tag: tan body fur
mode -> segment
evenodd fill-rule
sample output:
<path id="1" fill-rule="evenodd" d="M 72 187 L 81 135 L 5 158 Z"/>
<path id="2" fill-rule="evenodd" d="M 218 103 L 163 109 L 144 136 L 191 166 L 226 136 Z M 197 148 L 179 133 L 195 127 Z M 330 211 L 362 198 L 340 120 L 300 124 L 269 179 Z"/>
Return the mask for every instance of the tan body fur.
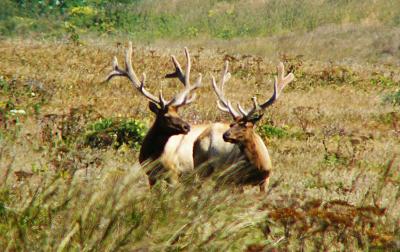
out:
<path id="1" fill-rule="evenodd" d="M 233 182 L 240 185 L 259 185 L 263 192 L 268 185 L 269 176 L 271 172 L 272 166 L 268 151 L 262 139 L 254 130 L 252 126 L 242 130 L 244 138 L 232 143 L 223 140 L 224 133 L 231 131 L 229 124 L 215 123 L 201 134 L 194 144 L 193 151 L 195 167 L 202 170 L 202 175 L 207 176 L 218 169 L 235 169 L 230 172 L 230 177 L 227 182 Z M 233 166 L 240 161 L 240 167 Z"/>
<path id="2" fill-rule="evenodd" d="M 201 167 L 203 175 L 206 176 L 210 175 L 215 169 L 217 169 L 230 160 L 236 160 L 240 156 L 240 152 L 237 146 L 233 144 L 224 141 L 222 136 L 229 128 L 229 124 L 225 123 L 213 123 L 205 130 L 202 133 L 196 140 L 193 146 L 193 155 L 194 167 L 197 168 Z"/>
<path id="3" fill-rule="evenodd" d="M 194 145 L 195 150 L 194 153 L 199 157 L 193 157 L 199 167 L 203 164 L 208 167 L 206 174 L 211 172 L 218 166 L 224 167 L 231 165 L 228 169 L 228 173 L 222 174 L 227 176 L 226 182 L 232 181 L 238 184 L 244 185 L 248 184 L 260 186 L 260 190 L 264 191 L 268 184 L 272 166 L 268 151 L 260 136 L 255 132 L 255 124 L 261 119 L 263 115 L 262 111 L 273 104 L 276 101 L 284 87 L 294 79 L 294 75 L 290 72 L 286 77 L 283 63 L 278 64 L 277 68 L 278 74 L 274 79 L 274 93 L 269 99 L 260 104 L 255 96 L 252 99 L 253 107 L 249 110 L 243 108 L 238 102 L 237 109 L 233 107 L 232 102 L 225 98 L 224 89 L 225 83 L 230 79 L 231 75 L 228 71 L 229 62 L 226 60 L 219 87 L 213 75 L 211 84 L 218 99 L 217 104 L 218 109 L 231 115 L 234 121 L 228 126 L 221 127 L 221 130 L 215 130 L 211 129 L 200 137 Z M 215 161 L 210 153 L 220 152 L 219 157 Z M 234 144 L 234 148 L 230 147 L 229 143 Z M 220 143 L 221 138 L 226 143 Z M 221 133 L 224 127 L 226 132 Z M 211 152 L 211 148 L 216 149 Z"/>
<path id="4" fill-rule="evenodd" d="M 209 126 L 206 125 L 191 125 L 191 130 L 186 134 L 175 135 L 170 137 L 166 144 L 160 157 L 160 161 L 163 167 L 168 171 L 170 171 L 172 177 L 175 181 L 182 174 L 186 172 L 192 171 L 194 167 L 193 158 L 193 145 L 196 140 L 201 133 Z"/>
<path id="5" fill-rule="evenodd" d="M 191 125 L 189 133 L 183 134 L 165 136 L 157 127 L 158 123 L 155 123 L 146 136 L 141 149 L 139 157 L 140 163 L 157 161 L 148 173 L 149 177 L 150 185 L 154 185 L 158 177 L 163 174 L 168 173 L 168 177 L 172 183 L 176 183 L 181 175 L 187 172 L 193 171 L 194 167 L 198 166 L 204 162 L 210 160 L 214 160 L 213 167 L 217 167 L 222 163 L 228 162 L 233 159 L 237 160 L 241 155 L 238 147 L 233 144 L 224 141 L 222 137 L 223 133 L 229 129 L 229 124 L 219 123 L 195 125 Z"/>

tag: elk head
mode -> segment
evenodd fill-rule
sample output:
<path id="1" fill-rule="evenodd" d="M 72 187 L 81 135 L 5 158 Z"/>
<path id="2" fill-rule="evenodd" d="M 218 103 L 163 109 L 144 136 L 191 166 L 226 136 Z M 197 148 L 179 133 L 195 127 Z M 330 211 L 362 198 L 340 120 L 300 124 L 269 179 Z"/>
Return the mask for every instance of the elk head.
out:
<path id="1" fill-rule="evenodd" d="M 190 130 L 190 125 L 178 116 L 178 109 L 183 106 L 192 103 L 196 98 L 195 94 L 190 93 L 201 86 L 201 73 L 194 86 L 190 84 L 190 70 L 191 66 L 190 61 L 190 56 L 187 48 L 185 48 L 185 53 L 187 62 L 185 74 L 175 56 L 172 56 L 172 60 L 175 67 L 175 72 L 164 76 L 167 78 L 177 78 L 184 84 L 184 89 L 170 100 L 165 100 L 161 89 L 157 97 L 149 92 L 149 91 L 145 89 L 146 76 L 144 72 L 140 81 L 133 69 L 131 60 L 132 50 L 132 43 L 130 42 L 125 54 L 125 69 L 120 68 L 116 57 L 114 57 L 113 64 L 113 71 L 108 75 L 107 80 L 108 81 L 117 76 L 126 77 L 131 83 L 133 87 L 149 100 L 149 109 L 156 115 L 156 119 L 154 125 L 157 134 L 166 135 L 170 136 L 180 134 L 187 134 Z"/>
<path id="2" fill-rule="evenodd" d="M 294 75 L 291 73 L 285 76 L 284 66 L 282 62 L 277 66 L 278 76 L 275 76 L 274 87 L 274 92 L 271 98 L 262 104 L 259 104 L 255 96 L 252 98 L 253 108 L 249 110 L 245 110 L 238 102 L 237 107 L 237 111 L 232 105 L 230 101 L 225 98 L 224 91 L 224 87 L 225 83 L 231 76 L 228 70 L 228 62 L 226 61 L 223 73 L 222 75 L 220 87 L 218 87 L 214 77 L 212 77 L 212 86 L 218 98 L 217 104 L 219 109 L 230 114 L 233 118 L 234 122 L 230 124 L 230 129 L 223 134 L 224 141 L 239 144 L 245 144 L 254 140 L 253 139 L 255 124 L 263 117 L 263 111 L 277 100 L 284 87 L 294 79 Z"/>
<path id="3" fill-rule="evenodd" d="M 240 119 L 230 124 L 230 129 L 226 131 L 223 135 L 223 137 L 224 141 L 236 144 L 239 143 L 243 143 L 251 139 L 251 134 L 252 136 L 255 126 L 256 122 L 260 120 L 262 118 L 263 114 L 259 114 L 251 118 Z"/>

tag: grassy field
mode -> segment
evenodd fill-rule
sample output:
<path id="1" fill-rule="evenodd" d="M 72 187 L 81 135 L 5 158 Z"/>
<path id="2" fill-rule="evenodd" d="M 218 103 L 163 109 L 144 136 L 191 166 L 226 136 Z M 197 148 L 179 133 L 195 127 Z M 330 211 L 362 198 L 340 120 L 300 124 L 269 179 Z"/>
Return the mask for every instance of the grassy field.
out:
<path id="1" fill-rule="evenodd" d="M 150 191 L 143 171 L 136 163 L 138 145 L 147 125 L 153 120 L 147 108 L 147 102 L 122 79 L 105 84 L 104 79 L 110 69 L 112 55 L 123 55 L 123 45 L 88 42 L 84 45 L 14 39 L 1 41 L 1 140 L 0 247 L 4 250 L 139 250 L 239 250 L 256 251 L 272 249 L 338 250 L 399 249 L 400 175 L 398 155 L 400 151 L 399 68 L 395 65 L 318 62 L 301 57 L 284 55 L 282 59 L 297 77 L 277 104 L 268 111 L 259 129 L 271 153 L 274 166 L 270 191 L 261 195 L 256 188 L 247 188 L 244 193 L 233 193 L 230 189 L 215 191 L 213 179 L 200 183 L 194 175 L 181 185 L 171 188 L 162 183 Z M 213 105 L 216 101 L 210 87 L 210 73 L 218 74 L 226 57 L 231 59 L 230 97 L 247 104 L 253 93 L 264 99 L 272 92 L 272 79 L 276 57 L 273 63 L 264 57 L 247 55 L 229 55 L 216 51 L 192 48 L 193 71 L 205 73 L 204 84 L 197 102 L 181 111 L 182 116 L 192 122 L 227 120 Z M 135 50 L 134 62 L 138 72 L 146 71 L 150 88 L 156 90 L 161 83 L 169 94 L 179 87 L 177 81 L 165 80 L 162 76 L 171 70 L 170 53 L 177 54 L 182 61 L 182 51 L 173 48 L 168 51 L 138 46 Z M 132 136 L 117 142 L 122 127 L 123 136 Z"/>
<path id="2" fill-rule="evenodd" d="M 114 25 L 117 31 L 95 33 L 93 27 L 80 23 L 84 17 L 68 14 L 74 6 L 65 7 L 62 13 L 47 16 L 31 6 L 32 13 L 27 13 L 10 1 L 4 1 L 0 17 L 0 213 L 0 251 L 7 251 L 338 251 L 398 251 L 400 247 L 400 39 L 398 1 L 366 1 L 359 6 L 355 1 L 302 1 L 302 10 L 292 1 L 192 1 L 174 1 L 164 8 L 155 8 L 161 1 L 138 1 L 127 10 L 146 14 L 145 23 L 133 27 L 152 27 L 140 38 L 140 30 L 122 26 L 132 19 Z M 183 46 L 189 46 L 192 57 L 192 76 L 203 73 L 203 85 L 196 101 L 179 112 L 183 118 L 194 124 L 199 123 L 231 120 L 215 107 L 216 99 L 211 89 L 211 74 L 218 76 L 225 60 L 229 60 L 232 77 L 228 84 L 227 96 L 250 106 L 250 98 L 255 95 L 261 100 L 271 96 L 276 64 L 281 60 L 296 77 L 274 106 L 267 111 L 257 128 L 270 151 L 273 167 L 269 192 L 262 194 L 257 188 L 247 187 L 242 194 L 230 188 L 216 189 L 215 176 L 200 183 L 195 172 L 183 179 L 181 184 L 172 187 L 161 181 L 150 191 L 144 171 L 136 162 L 142 139 L 154 118 L 148 108 L 147 101 L 124 80 L 103 81 L 111 69 L 112 56 L 117 55 L 121 61 L 128 38 L 134 41 L 133 64 L 138 73 L 146 72 L 149 89 L 155 91 L 162 87 L 169 98 L 180 86 L 179 82 L 162 77 L 172 71 L 171 54 L 176 55 L 183 64 Z M 270 17 L 262 20 L 269 29 L 250 30 L 248 34 L 239 33 L 236 29 L 246 21 L 249 27 L 257 27 L 257 17 L 269 14 L 271 6 L 276 8 L 277 19 Z M 72 1 L 104 12 L 103 1 Z M 178 13 L 175 21 L 159 27 L 159 17 Z M 21 23 L 37 14 L 39 23 Z M 126 8 L 126 1 L 115 1 L 117 8 Z M 59 28 L 60 20 L 74 26 Z M 218 36 L 224 27 L 229 37 Z M 180 26 L 182 19 L 187 26 Z"/>

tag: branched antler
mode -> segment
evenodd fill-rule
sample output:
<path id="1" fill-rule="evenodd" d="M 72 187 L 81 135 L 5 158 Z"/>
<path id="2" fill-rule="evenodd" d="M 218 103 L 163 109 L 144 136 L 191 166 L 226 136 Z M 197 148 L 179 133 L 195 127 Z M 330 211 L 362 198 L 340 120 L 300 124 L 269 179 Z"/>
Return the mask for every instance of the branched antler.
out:
<path id="1" fill-rule="evenodd" d="M 219 100 L 217 104 L 219 109 L 225 112 L 229 112 L 235 120 L 243 118 L 248 118 L 256 112 L 262 110 L 264 110 L 275 102 L 286 85 L 293 81 L 294 77 L 293 73 L 289 73 L 286 77 L 285 74 L 284 66 L 282 62 L 280 62 L 277 67 L 278 76 L 275 76 L 274 81 L 274 92 L 272 96 L 265 102 L 260 105 L 258 102 L 256 97 L 252 97 L 253 108 L 247 111 L 238 103 L 237 105 L 239 113 L 232 107 L 231 102 L 224 97 L 223 91 L 225 82 L 230 78 L 230 74 L 228 72 L 228 63 L 226 60 L 224 70 L 221 82 L 221 90 L 217 86 L 214 77 L 212 77 L 212 84 L 215 92 Z"/>
<path id="2" fill-rule="evenodd" d="M 224 70 L 222 74 L 220 88 L 217 87 L 216 81 L 214 76 L 212 76 L 212 85 L 215 92 L 219 100 L 217 101 L 217 105 L 220 110 L 230 113 L 235 120 L 239 118 L 240 114 L 233 108 L 231 103 L 230 102 L 230 101 L 225 98 L 224 89 L 225 82 L 229 80 L 231 76 L 232 75 L 228 72 L 228 68 L 229 64 L 226 60 L 225 63 Z"/>
<path id="3" fill-rule="evenodd" d="M 199 77 L 194 86 L 190 85 L 190 56 L 187 48 L 185 48 L 185 53 L 187 60 L 186 74 L 184 74 L 181 68 L 179 63 L 173 55 L 172 58 L 175 68 L 175 72 L 166 76 L 170 78 L 174 77 L 178 77 L 179 80 L 184 83 L 185 88 L 172 99 L 168 101 L 164 99 L 162 90 L 159 91 L 158 97 L 152 94 L 147 90 L 145 88 L 146 76 L 143 72 L 142 79 L 143 80 L 139 80 L 134 70 L 133 70 L 131 58 L 132 54 L 132 44 L 130 41 L 128 47 L 125 53 L 125 70 L 119 67 L 117 58 L 115 56 L 112 63 L 113 70 L 107 77 L 106 81 L 109 81 L 113 78 L 117 76 L 122 76 L 128 78 L 132 85 L 136 89 L 151 101 L 155 103 L 160 105 L 160 107 L 164 108 L 168 106 L 172 106 L 179 107 L 193 102 L 196 98 L 194 94 L 189 97 L 190 93 L 201 86 L 202 77 L 199 73 Z"/>
<path id="4" fill-rule="evenodd" d="M 175 96 L 172 103 L 170 103 L 174 106 L 180 106 L 188 104 L 194 101 L 196 97 L 195 94 L 188 98 L 189 93 L 194 90 L 200 87 L 202 79 L 202 75 L 200 73 L 195 85 L 192 86 L 190 82 L 190 78 L 191 64 L 190 55 L 188 50 L 185 46 L 184 50 L 187 64 L 185 74 L 183 71 L 180 64 L 174 55 L 171 56 L 175 69 L 175 73 L 168 74 L 164 77 L 169 78 L 178 78 L 184 85 L 185 89 L 180 93 Z"/>

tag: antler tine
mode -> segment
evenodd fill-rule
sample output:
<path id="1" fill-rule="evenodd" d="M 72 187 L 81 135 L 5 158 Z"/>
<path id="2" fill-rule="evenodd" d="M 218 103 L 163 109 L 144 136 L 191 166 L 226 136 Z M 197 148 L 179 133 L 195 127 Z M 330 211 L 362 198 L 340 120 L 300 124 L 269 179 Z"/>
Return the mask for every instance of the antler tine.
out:
<path id="1" fill-rule="evenodd" d="M 242 115 L 243 117 L 244 115 L 244 117 L 248 115 L 248 112 L 244 111 L 246 110 L 244 109 L 243 108 L 238 102 L 237 107 L 239 111 Z"/>
<path id="2" fill-rule="evenodd" d="M 132 56 L 132 44 L 130 41 L 126 50 L 125 55 L 125 70 L 121 69 L 118 64 L 118 60 L 115 56 L 112 63 L 113 70 L 107 77 L 106 81 L 110 81 L 113 78 L 117 76 L 124 76 L 128 78 L 133 86 L 141 93 L 146 97 L 153 102 L 161 105 L 162 107 L 162 101 L 148 91 L 144 88 L 146 77 L 144 73 L 143 72 L 142 79 L 140 82 L 139 80 L 134 70 L 133 70 L 131 58 Z"/>
<path id="3" fill-rule="evenodd" d="M 229 61 L 225 61 L 224 66 L 224 70 L 222 74 L 221 81 L 221 90 L 223 94 L 224 92 L 225 84 L 231 77 L 230 71 L 229 73 L 228 71 L 229 65 Z"/>
<path id="4" fill-rule="evenodd" d="M 281 62 L 277 65 L 277 70 L 278 74 L 274 79 L 274 92 L 271 98 L 266 102 L 260 105 L 260 109 L 265 109 L 274 103 L 278 98 L 280 94 L 287 84 L 294 80 L 294 76 L 293 73 L 289 73 L 286 77 L 283 63 Z"/>
<path id="5" fill-rule="evenodd" d="M 190 93 L 200 87 L 201 87 L 202 76 L 200 73 L 196 83 L 192 86 L 190 83 L 190 79 L 191 63 L 189 51 L 187 47 L 185 47 L 184 50 L 187 62 L 185 74 L 183 74 L 182 69 L 179 63 L 175 57 L 173 55 L 172 59 L 176 69 L 175 73 L 167 75 L 166 77 L 178 77 L 179 80 L 184 84 L 185 88 L 185 89 L 174 97 L 169 103 L 169 105 L 175 106 L 177 107 L 185 105 L 190 103 L 194 101 L 196 97 L 195 95 L 188 97 Z"/>
<path id="6" fill-rule="evenodd" d="M 285 78 L 284 73 L 285 75 L 284 64 L 281 62 L 277 65 L 278 77 L 279 93 L 278 95 L 280 95 L 280 93 L 286 85 L 290 83 L 290 82 L 294 80 L 294 75 L 293 73 L 289 73 Z"/>
<path id="7" fill-rule="evenodd" d="M 126 73 L 122 70 L 119 68 L 117 57 L 114 56 L 112 63 L 112 65 L 113 71 L 107 76 L 106 80 L 107 82 L 111 80 L 113 77 L 118 76 L 126 76 Z"/>
<path id="8" fill-rule="evenodd" d="M 224 70 L 222 74 L 221 83 L 221 89 L 217 87 L 216 81 L 214 76 L 212 76 L 212 86 L 216 95 L 217 95 L 218 99 L 217 103 L 217 107 L 222 111 L 230 113 L 232 117 L 236 120 L 236 119 L 241 117 L 239 113 L 233 108 L 230 102 L 230 101 L 225 98 L 223 89 L 224 89 L 225 82 L 230 79 L 230 74 L 228 71 L 228 61 L 226 61 L 225 64 Z"/>
<path id="9" fill-rule="evenodd" d="M 163 96 L 163 92 L 161 88 L 159 91 L 159 98 L 161 107 L 165 107 L 169 102 L 165 100 Z"/>
<path id="10" fill-rule="evenodd" d="M 253 108 L 248 112 L 247 112 L 245 116 L 249 116 L 255 112 L 260 110 L 264 110 L 268 107 L 272 105 L 278 98 L 284 87 L 292 81 L 294 80 L 294 76 L 293 73 L 289 73 L 286 77 L 285 75 L 284 66 L 282 62 L 280 62 L 277 67 L 277 72 L 278 72 L 277 76 L 274 77 L 274 91 L 272 96 L 264 103 L 260 105 L 258 103 L 256 97 L 253 97 Z"/>
<path id="11" fill-rule="evenodd" d="M 177 60 L 175 56 L 173 55 L 172 54 L 171 58 L 175 68 L 175 72 L 165 75 L 165 78 L 178 78 L 185 86 L 185 76 L 179 62 Z"/>
<path id="12" fill-rule="evenodd" d="M 229 63 L 229 61 L 225 61 L 224 67 L 224 71 L 222 75 L 221 83 L 221 87 L 222 93 L 224 93 L 225 83 L 230 79 L 231 75 L 228 71 Z M 230 106 L 229 110 L 236 114 L 238 116 L 234 116 L 235 118 L 242 117 L 246 116 L 247 114 L 246 112 L 240 104 L 238 102 L 237 106 L 239 113 L 234 110 L 230 102 L 228 100 L 228 105 Z M 241 115 L 238 114 L 240 113 Z"/>
<path id="13" fill-rule="evenodd" d="M 185 89 L 174 97 L 169 104 L 174 106 L 177 107 L 185 105 L 191 103 L 196 99 L 196 95 L 194 94 L 188 98 L 189 94 L 193 91 L 201 87 L 202 78 L 202 74 L 199 74 L 199 76 L 197 80 L 196 81 L 195 85 L 191 86 L 191 85 L 186 86 Z"/>
<path id="14" fill-rule="evenodd" d="M 171 56 L 175 69 L 176 70 L 172 73 L 165 75 L 165 78 L 178 78 L 182 84 L 184 84 L 185 87 L 189 85 L 190 85 L 190 77 L 191 63 L 189 51 L 187 47 L 185 47 L 184 50 L 186 58 L 187 63 L 185 71 L 185 73 L 184 73 L 180 64 L 174 55 Z"/>
<path id="15" fill-rule="evenodd" d="M 191 64 L 190 55 L 187 47 L 184 48 L 187 63 L 186 68 L 185 79 L 185 83 L 184 83 L 186 87 L 190 86 L 190 76 Z"/>

